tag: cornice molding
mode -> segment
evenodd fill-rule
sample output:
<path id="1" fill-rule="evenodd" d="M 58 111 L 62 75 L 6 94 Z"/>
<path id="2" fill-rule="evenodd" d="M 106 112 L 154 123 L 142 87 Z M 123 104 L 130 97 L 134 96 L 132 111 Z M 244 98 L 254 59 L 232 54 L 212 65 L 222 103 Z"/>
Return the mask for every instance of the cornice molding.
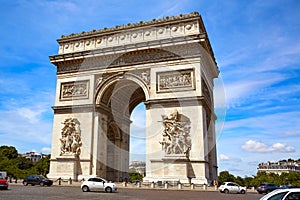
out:
<path id="1" fill-rule="evenodd" d="M 83 58 L 87 56 L 95 56 L 121 53 L 149 48 L 154 48 L 170 46 L 174 46 L 185 43 L 196 42 L 202 46 L 215 61 L 214 55 L 201 17 L 196 11 L 189 14 L 182 14 L 178 16 L 167 17 L 150 21 L 118 26 L 112 28 L 108 28 L 64 36 L 57 40 L 59 44 L 59 51 L 57 56 L 50 56 L 50 61 L 54 64 L 60 60 L 75 59 Z"/>
<path id="2" fill-rule="evenodd" d="M 184 44 L 162 48 L 153 48 L 134 51 L 130 51 L 126 53 L 121 53 L 109 55 L 89 56 L 93 54 L 89 51 L 77 53 L 73 53 L 60 55 L 50 57 L 51 62 L 57 66 L 57 74 L 71 73 L 73 72 L 104 69 L 129 66 L 142 64 L 164 62 L 169 61 L 184 60 L 188 60 L 194 58 L 200 58 L 201 52 L 199 48 L 199 45 L 195 43 L 189 44 Z"/>
<path id="3" fill-rule="evenodd" d="M 61 114 L 78 113 L 82 113 L 93 112 L 95 110 L 94 105 L 90 104 L 87 104 L 83 105 L 72 105 L 56 106 L 52 106 L 53 111 L 54 109 L 54 114 Z"/>
<path id="4" fill-rule="evenodd" d="M 114 27 L 109 28 L 105 28 L 98 30 L 94 30 L 86 32 L 77 33 L 73 33 L 69 35 L 62 35 L 60 39 L 56 40 L 60 43 L 73 39 L 82 39 L 84 36 L 85 38 L 90 36 L 110 34 L 130 29 L 134 29 L 149 26 L 161 26 L 166 24 L 177 23 L 188 20 L 188 21 L 192 19 L 197 19 L 201 18 L 200 14 L 197 12 L 191 12 L 193 13 L 185 14 L 181 14 L 178 16 L 167 16 L 163 18 L 157 19 L 153 19 L 150 21 L 142 21 L 135 23 L 129 23 L 126 25 L 118 25 Z"/>

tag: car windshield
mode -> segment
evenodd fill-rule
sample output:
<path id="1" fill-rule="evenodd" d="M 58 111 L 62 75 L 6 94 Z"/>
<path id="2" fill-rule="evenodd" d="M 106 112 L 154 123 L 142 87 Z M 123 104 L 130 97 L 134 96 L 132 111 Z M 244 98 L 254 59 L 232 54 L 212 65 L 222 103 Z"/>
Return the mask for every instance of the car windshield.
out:
<path id="1" fill-rule="evenodd" d="M 284 197 L 287 192 L 281 192 L 283 193 L 279 193 L 275 195 L 268 199 L 269 200 L 280 200 Z"/>
<path id="2" fill-rule="evenodd" d="M 39 178 L 43 179 L 47 178 L 42 175 L 38 175 Z"/>
<path id="3" fill-rule="evenodd" d="M 288 193 L 287 191 L 282 192 L 278 192 L 276 189 L 275 191 L 273 191 L 267 194 L 260 199 L 267 200 L 281 200 L 284 195 Z"/>

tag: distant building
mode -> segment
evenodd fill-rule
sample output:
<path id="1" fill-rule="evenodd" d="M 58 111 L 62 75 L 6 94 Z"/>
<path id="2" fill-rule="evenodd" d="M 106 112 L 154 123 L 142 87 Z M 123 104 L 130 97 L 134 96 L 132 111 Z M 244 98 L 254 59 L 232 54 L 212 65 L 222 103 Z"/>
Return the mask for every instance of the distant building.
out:
<path id="1" fill-rule="evenodd" d="M 145 162 L 141 161 L 131 161 L 129 165 L 129 169 L 135 169 L 135 171 L 143 175 L 144 177 L 145 175 L 145 170 L 146 172 L 145 166 L 146 166 Z"/>
<path id="2" fill-rule="evenodd" d="M 21 154 L 21 158 L 22 157 L 29 159 L 34 163 L 36 163 L 43 158 L 47 156 L 45 154 L 41 154 L 34 152 L 28 152 L 24 154 Z"/>
<path id="3" fill-rule="evenodd" d="M 279 175 L 283 173 L 297 172 L 300 173 L 300 159 L 298 160 L 294 160 L 291 159 L 287 160 L 281 160 L 277 162 L 272 162 L 268 161 L 267 163 L 260 163 L 258 166 L 258 172 L 262 172 L 279 174 Z"/>

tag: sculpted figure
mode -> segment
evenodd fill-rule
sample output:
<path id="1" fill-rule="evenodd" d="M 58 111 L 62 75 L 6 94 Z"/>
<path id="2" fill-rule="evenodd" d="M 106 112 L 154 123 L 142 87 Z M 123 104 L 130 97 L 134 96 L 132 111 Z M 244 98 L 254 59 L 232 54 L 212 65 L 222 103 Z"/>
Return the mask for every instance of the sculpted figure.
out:
<path id="1" fill-rule="evenodd" d="M 81 152 L 80 147 L 82 146 L 81 137 L 80 122 L 75 118 L 69 118 L 64 121 L 64 126 L 62 130 L 62 138 L 60 138 L 61 145 L 60 149 L 61 151 L 60 155 L 69 154 L 79 156 Z"/>
<path id="2" fill-rule="evenodd" d="M 162 134 L 163 137 L 161 142 L 159 142 L 167 155 L 177 154 L 181 155 L 180 154 L 188 156 L 191 148 L 190 126 L 190 120 L 185 116 L 181 114 L 179 114 L 177 110 L 175 110 L 169 115 L 162 115 L 162 120 L 164 127 Z"/>

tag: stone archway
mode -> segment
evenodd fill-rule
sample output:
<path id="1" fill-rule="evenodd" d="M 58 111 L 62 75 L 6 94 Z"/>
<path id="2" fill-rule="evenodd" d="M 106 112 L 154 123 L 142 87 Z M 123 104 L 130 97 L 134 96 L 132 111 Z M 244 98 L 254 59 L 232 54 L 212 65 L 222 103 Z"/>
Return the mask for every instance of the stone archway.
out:
<path id="1" fill-rule="evenodd" d="M 216 138 L 215 133 L 215 120 L 213 96 L 214 78 L 218 77 L 218 71 L 213 52 L 201 17 L 197 12 L 189 14 L 115 27 L 101 30 L 63 36 L 57 41 L 60 45 L 58 55 L 50 56 L 50 60 L 57 68 L 57 76 L 56 99 L 54 109 L 52 148 L 49 178 L 71 178 L 77 180 L 90 176 L 100 176 L 117 182 L 127 176 L 129 161 L 129 150 L 130 116 L 133 110 L 139 103 L 144 102 L 146 106 L 146 174 L 144 181 L 176 181 L 206 184 L 217 178 Z"/>
<path id="2" fill-rule="evenodd" d="M 140 103 L 146 100 L 144 91 L 140 85 L 144 86 L 145 84 L 136 75 L 129 73 L 124 74 L 120 74 L 107 76 L 105 80 L 98 87 L 96 91 L 96 99 L 95 106 L 97 115 L 98 115 L 106 119 L 98 122 L 102 125 L 102 130 L 107 130 L 107 141 L 103 140 L 100 141 L 100 146 L 106 146 L 106 161 L 98 162 L 96 160 L 101 160 L 101 157 L 96 158 L 95 162 L 101 165 L 105 164 L 107 167 L 97 171 L 97 175 L 105 177 L 109 180 L 120 181 L 126 178 L 128 179 L 129 157 L 130 125 L 131 123 L 130 116 L 134 108 Z M 101 130 L 97 133 L 100 135 Z"/>

